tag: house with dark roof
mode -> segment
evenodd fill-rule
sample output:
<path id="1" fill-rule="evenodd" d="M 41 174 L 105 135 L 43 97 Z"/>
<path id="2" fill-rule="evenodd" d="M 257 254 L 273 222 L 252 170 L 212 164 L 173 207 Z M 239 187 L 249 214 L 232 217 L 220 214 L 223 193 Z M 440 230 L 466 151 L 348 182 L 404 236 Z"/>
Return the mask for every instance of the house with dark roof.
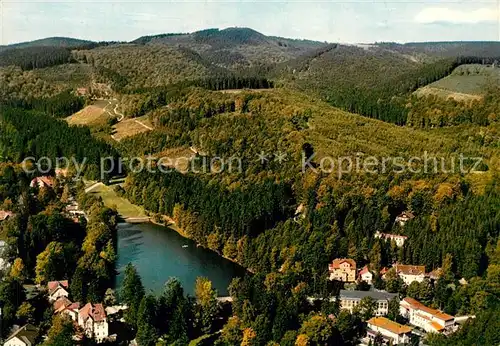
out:
<path id="1" fill-rule="evenodd" d="M 7 338 L 5 342 L 4 341 L 4 346 L 34 346 L 36 339 L 38 335 L 38 330 L 34 325 L 28 324 L 20 328 Z"/>
<path id="2" fill-rule="evenodd" d="M 415 216 L 411 211 L 403 211 L 402 213 L 398 215 L 395 219 L 395 222 L 399 224 L 400 226 L 404 226 L 406 223 L 407 222 L 412 219 L 416 217 Z"/>
<path id="3" fill-rule="evenodd" d="M 382 316 L 387 314 L 390 300 L 399 296 L 395 293 L 390 293 L 383 291 L 374 291 L 340 290 L 339 298 L 340 304 L 341 309 L 345 309 L 352 313 L 355 307 L 360 303 L 363 298 L 367 297 L 371 297 L 376 303 L 376 307 L 375 316 Z"/>
<path id="4" fill-rule="evenodd" d="M 102 342 L 109 337 L 109 331 L 107 317 L 105 310 L 102 304 L 96 304 L 88 303 L 80 309 L 78 313 L 78 324 L 84 331 L 86 336 L 93 339 L 98 343 Z"/>
<path id="5" fill-rule="evenodd" d="M 425 266 L 415 265 L 411 265 L 395 264 L 392 268 L 394 269 L 399 277 L 401 277 L 405 284 L 408 285 L 415 281 L 420 282 L 424 281 L 426 275 Z"/>

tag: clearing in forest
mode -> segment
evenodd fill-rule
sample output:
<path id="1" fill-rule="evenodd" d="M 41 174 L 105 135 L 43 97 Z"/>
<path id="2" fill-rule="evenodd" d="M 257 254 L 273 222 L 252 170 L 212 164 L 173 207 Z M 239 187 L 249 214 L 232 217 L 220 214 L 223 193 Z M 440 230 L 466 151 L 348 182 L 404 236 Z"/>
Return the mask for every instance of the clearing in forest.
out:
<path id="1" fill-rule="evenodd" d="M 127 119 L 121 121 L 114 125 L 112 138 L 118 141 L 122 140 L 124 138 L 134 136 L 138 134 L 152 130 L 153 126 L 146 115 L 142 117 Z"/>
<path id="2" fill-rule="evenodd" d="M 97 101 L 97 102 L 84 108 L 78 112 L 66 118 L 66 121 L 71 125 L 97 125 L 101 123 L 105 123 L 108 119 L 109 115 L 106 111 L 106 107 L 108 106 L 108 102 L 104 101 Z"/>

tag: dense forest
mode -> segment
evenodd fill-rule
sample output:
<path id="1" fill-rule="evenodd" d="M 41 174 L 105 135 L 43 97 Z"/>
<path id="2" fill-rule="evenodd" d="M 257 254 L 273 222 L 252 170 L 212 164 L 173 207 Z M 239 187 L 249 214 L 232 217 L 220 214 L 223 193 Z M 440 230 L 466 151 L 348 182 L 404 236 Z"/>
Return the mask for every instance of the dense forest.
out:
<path id="1" fill-rule="evenodd" d="M 83 165 L 83 174 L 90 179 L 101 179 L 101 158 L 112 158 L 106 161 L 106 167 L 113 165 L 117 170 L 119 166 L 111 163 L 117 161 L 117 153 L 112 147 L 104 142 L 92 137 L 89 129 L 84 127 L 72 127 L 64 122 L 42 113 L 14 108 L 3 107 L 0 116 L 0 126 L 2 130 L 0 136 L 0 141 L 2 156 L 15 162 L 21 162 L 28 157 L 33 157 L 36 161 L 42 157 L 48 157 L 54 165 L 58 157 L 66 157 L 73 164 Z"/>
<path id="2" fill-rule="evenodd" d="M 15 65 L 20 67 L 24 70 L 29 70 L 57 65 L 71 62 L 71 51 L 68 49 L 60 47 L 45 47 L 41 46 L 39 47 L 33 47 L 19 48 L 0 51 L 0 66 L 4 66 Z"/>

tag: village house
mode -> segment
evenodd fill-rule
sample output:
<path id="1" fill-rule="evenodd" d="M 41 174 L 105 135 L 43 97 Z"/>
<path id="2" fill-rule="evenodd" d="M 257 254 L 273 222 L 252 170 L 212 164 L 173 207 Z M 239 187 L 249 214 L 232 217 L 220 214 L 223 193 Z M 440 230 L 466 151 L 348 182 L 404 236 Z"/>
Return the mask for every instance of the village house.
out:
<path id="1" fill-rule="evenodd" d="M 37 177 L 31 180 L 30 185 L 31 188 L 37 187 L 40 188 L 51 189 L 54 187 L 54 183 L 55 181 L 53 177 L 47 176 L 40 176 L 42 177 Z"/>
<path id="2" fill-rule="evenodd" d="M 382 239 L 386 241 L 394 241 L 397 247 L 402 247 L 407 239 L 408 238 L 407 236 L 399 235 L 395 234 L 383 233 L 377 231 L 374 236 L 377 238 Z"/>
<path id="3" fill-rule="evenodd" d="M 86 336 L 90 338 L 94 338 L 96 342 L 100 343 L 107 339 L 109 335 L 108 323 L 106 313 L 104 308 L 102 304 L 96 304 L 88 303 L 80 309 L 78 315 L 78 325 L 83 329 Z"/>
<path id="4" fill-rule="evenodd" d="M 387 314 L 389 310 L 388 311 L 389 302 L 398 295 L 394 293 L 383 292 L 379 291 L 360 291 L 340 290 L 339 298 L 340 304 L 341 309 L 347 310 L 352 313 L 354 308 L 360 303 L 363 298 L 367 297 L 371 297 L 376 303 L 376 307 L 375 316 L 382 316 Z"/>
<path id="5" fill-rule="evenodd" d="M 367 339 L 373 343 L 379 333 L 383 337 L 384 344 L 389 345 L 394 345 L 405 344 L 409 343 L 411 334 L 412 328 L 400 324 L 396 322 L 390 320 L 384 317 L 374 317 L 367 322 Z"/>
<path id="6" fill-rule="evenodd" d="M 358 274 L 358 279 L 359 281 L 363 281 L 370 285 L 372 285 L 373 279 L 373 275 L 370 271 L 368 267 L 369 266 L 364 266 L 360 271 Z"/>
<path id="7" fill-rule="evenodd" d="M 344 282 L 356 282 L 356 263 L 353 259 L 348 259 L 342 258 L 344 259 L 335 259 L 330 265 L 329 263 L 330 280 L 336 280 Z"/>
<path id="8" fill-rule="evenodd" d="M 0 222 L 3 221 L 5 221 L 14 215 L 12 212 L 8 211 L 0 210 Z"/>
<path id="9" fill-rule="evenodd" d="M 71 302 L 68 298 L 63 296 L 56 300 L 56 301 L 53 306 L 54 310 L 54 314 L 67 315 L 71 320 L 76 321 L 78 320 L 78 314 L 80 306 L 80 303 L 75 303 Z"/>
<path id="10" fill-rule="evenodd" d="M 6 346 L 34 346 L 38 333 L 38 331 L 36 327 L 30 324 L 28 324 L 20 328 L 7 338 L 3 345 Z"/>
<path id="11" fill-rule="evenodd" d="M 404 226 L 406 223 L 407 222 L 412 219 L 416 217 L 415 216 L 412 212 L 408 211 L 404 211 L 396 217 L 395 222 L 399 224 L 400 226 Z"/>
<path id="12" fill-rule="evenodd" d="M 67 280 L 62 280 L 64 281 L 53 281 L 49 282 L 47 286 L 48 290 L 48 298 L 50 302 L 54 302 L 56 301 L 61 297 L 66 297 L 66 299 L 69 295 L 68 291 L 69 285 Z"/>
<path id="13" fill-rule="evenodd" d="M 403 317 L 408 318 L 410 324 L 420 328 L 428 332 L 437 332 L 435 333 L 451 331 L 455 323 L 455 318 L 452 316 L 435 309 L 430 308 L 412 298 L 406 297 L 400 303 L 400 313 Z"/>
<path id="14" fill-rule="evenodd" d="M 395 264 L 392 268 L 396 271 L 397 275 L 402 278 L 403 282 L 408 285 L 415 281 L 420 282 L 424 281 L 425 277 L 425 266 Z"/>

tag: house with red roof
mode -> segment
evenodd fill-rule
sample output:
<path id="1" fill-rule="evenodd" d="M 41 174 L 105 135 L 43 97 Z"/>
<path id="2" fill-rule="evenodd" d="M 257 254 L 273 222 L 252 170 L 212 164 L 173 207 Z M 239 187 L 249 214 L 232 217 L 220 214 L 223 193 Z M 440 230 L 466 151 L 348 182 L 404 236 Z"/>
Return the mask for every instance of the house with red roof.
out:
<path id="1" fill-rule="evenodd" d="M 96 304 L 88 303 L 80 309 L 78 313 L 78 325 L 83 329 L 86 336 L 93 339 L 99 343 L 103 341 L 108 338 L 109 334 L 109 330 L 107 318 L 105 310 L 102 304 Z"/>
<path id="2" fill-rule="evenodd" d="M 330 280 L 336 280 L 344 282 L 356 282 L 356 262 L 352 259 L 342 258 L 340 259 L 335 259 L 330 265 L 329 263 Z"/>
<path id="3" fill-rule="evenodd" d="M 56 300 L 53 305 L 54 310 L 54 314 L 67 315 L 72 320 L 76 322 L 78 318 L 78 314 L 80 306 L 80 303 L 76 302 L 76 303 L 71 302 L 68 298 L 63 296 Z"/>
<path id="4" fill-rule="evenodd" d="M 372 285 L 373 279 L 373 275 L 368 266 L 366 265 L 359 271 L 358 275 L 358 279 L 359 281 L 363 281 L 369 284 L 370 285 Z"/>
<path id="5" fill-rule="evenodd" d="M 52 189 L 54 186 L 55 180 L 53 177 L 49 176 L 40 176 L 42 177 L 37 177 L 31 180 L 30 185 L 31 188 L 37 187 L 41 189 L 43 188 L 48 189 Z"/>
<path id="6" fill-rule="evenodd" d="M 68 288 L 69 290 L 69 284 L 67 280 L 62 280 L 64 281 L 53 281 L 49 282 L 47 286 L 48 292 L 48 298 L 50 302 L 54 302 L 58 300 L 58 299 L 62 297 L 66 297 L 66 299 L 69 295 Z"/>

